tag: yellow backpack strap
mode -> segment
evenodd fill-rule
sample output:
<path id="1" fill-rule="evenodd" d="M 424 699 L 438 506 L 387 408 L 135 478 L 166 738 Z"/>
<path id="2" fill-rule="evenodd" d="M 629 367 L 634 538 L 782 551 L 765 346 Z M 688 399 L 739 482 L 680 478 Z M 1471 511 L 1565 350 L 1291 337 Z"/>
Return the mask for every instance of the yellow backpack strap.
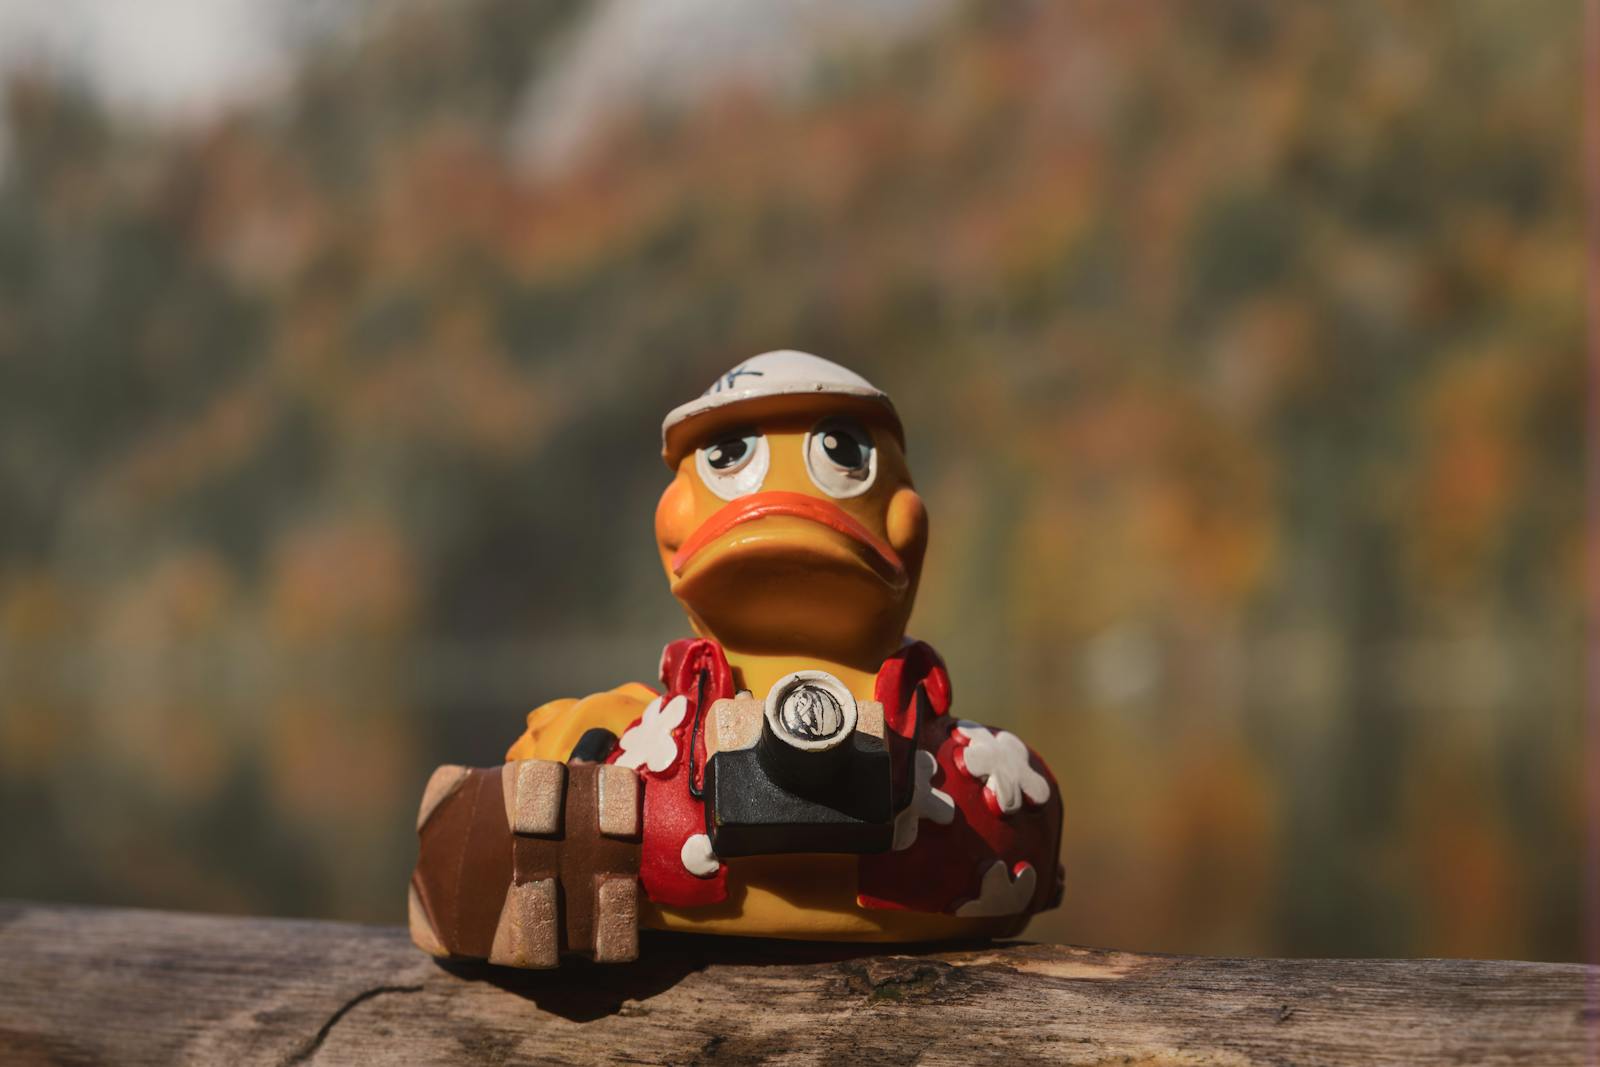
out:
<path id="1" fill-rule="evenodd" d="M 529 712 L 525 731 L 507 752 L 506 760 L 537 759 L 565 761 L 579 739 L 588 729 L 604 728 L 619 736 L 639 718 L 644 707 L 658 695 L 648 687 L 638 683 L 627 683 L 616 688 L 580 699 L 566 698 L 549 702 Z"/>

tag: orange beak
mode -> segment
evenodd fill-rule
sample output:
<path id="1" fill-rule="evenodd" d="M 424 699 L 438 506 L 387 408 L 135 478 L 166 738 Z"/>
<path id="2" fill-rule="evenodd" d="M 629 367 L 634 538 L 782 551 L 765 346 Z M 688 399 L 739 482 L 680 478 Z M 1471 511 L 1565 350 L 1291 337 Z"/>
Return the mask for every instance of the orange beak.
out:
<path id="1" fill-rule="evenodd" d="M 770 516 L 791 516 L 811 521 L 829 528 L 863 545 L 895 576 L 904 576 L 905 568 L 902 559 L 893 547 L 835 504 L 808 494 L 784 491 L 768 491 L 747 496 L 731 502 L 714 513 L 686 540 L 672 560 L 673 573 L 681 577 L 688 563 L 707 545 L 738 525 Z"/>

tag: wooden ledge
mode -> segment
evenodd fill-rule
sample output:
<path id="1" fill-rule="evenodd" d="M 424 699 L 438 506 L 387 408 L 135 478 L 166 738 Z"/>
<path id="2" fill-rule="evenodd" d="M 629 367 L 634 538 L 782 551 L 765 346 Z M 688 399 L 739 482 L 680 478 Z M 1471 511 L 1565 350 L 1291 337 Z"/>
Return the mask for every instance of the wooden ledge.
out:
<path id="1" fill-rule="evenodd" d="M 1156 956 L 1023 944 L 862 953 L 847 947 L 647 935 L 640 963 L 623 966 L 573 965 L 549 972 L 517 972 L 482 966 L 444 967 L 413 948 L 400 928 L 0 902 L 0 1063 L 91 1063 L 358 1064 L 474 1062 L 745 1062 L 940 1064 L 1051 1062 L 1086 1064 L 1583 1064 L 1600 1062 L 1600 968 L 1579 965 L 1449 960 L 1279 960 Z"/>

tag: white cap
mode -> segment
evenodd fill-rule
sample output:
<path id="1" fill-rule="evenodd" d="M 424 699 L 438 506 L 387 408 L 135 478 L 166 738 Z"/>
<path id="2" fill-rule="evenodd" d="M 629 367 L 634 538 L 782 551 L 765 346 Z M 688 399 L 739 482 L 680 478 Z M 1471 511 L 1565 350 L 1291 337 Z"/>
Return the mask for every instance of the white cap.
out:
<path id="1" fill-rule="evenodd" d="M 855 372 L 818 356 L 794 350 L 779 350 L 756 355 L 718 377 L 701 396 L 670 411 L 662 424 L 663 455 L 670 467 L 684 454 L 690 424 L 697 423 L 713 413 L 721 413 L 736 406 L 758 408 L 764 413 L 782 410 L 813 397 L 848 397 L 855 405 L 873 408 L 886 417 L 897 438 L 904 439 L 900 421 L 887 395 Z"/>

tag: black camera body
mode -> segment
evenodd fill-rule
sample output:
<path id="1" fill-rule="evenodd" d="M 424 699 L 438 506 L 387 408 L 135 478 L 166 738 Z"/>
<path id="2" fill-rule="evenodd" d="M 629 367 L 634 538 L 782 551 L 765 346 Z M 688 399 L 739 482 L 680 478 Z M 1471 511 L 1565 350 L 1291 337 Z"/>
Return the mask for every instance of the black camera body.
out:
<path id="1" fill-rule="evenodd" d="M 891 755 L 885 741 L 881 705 L 856 702 L 841 682 L 822 671 L 800 671 L 777 682 L 763 703 L 745 695 L 715 704 L 707 730 L 708 761 L 703 785 L 708 835 L 715 855 L 726 857 L 787 853 L 871 853 L 888 851 L 892 845 L 895 815 Z"/>

